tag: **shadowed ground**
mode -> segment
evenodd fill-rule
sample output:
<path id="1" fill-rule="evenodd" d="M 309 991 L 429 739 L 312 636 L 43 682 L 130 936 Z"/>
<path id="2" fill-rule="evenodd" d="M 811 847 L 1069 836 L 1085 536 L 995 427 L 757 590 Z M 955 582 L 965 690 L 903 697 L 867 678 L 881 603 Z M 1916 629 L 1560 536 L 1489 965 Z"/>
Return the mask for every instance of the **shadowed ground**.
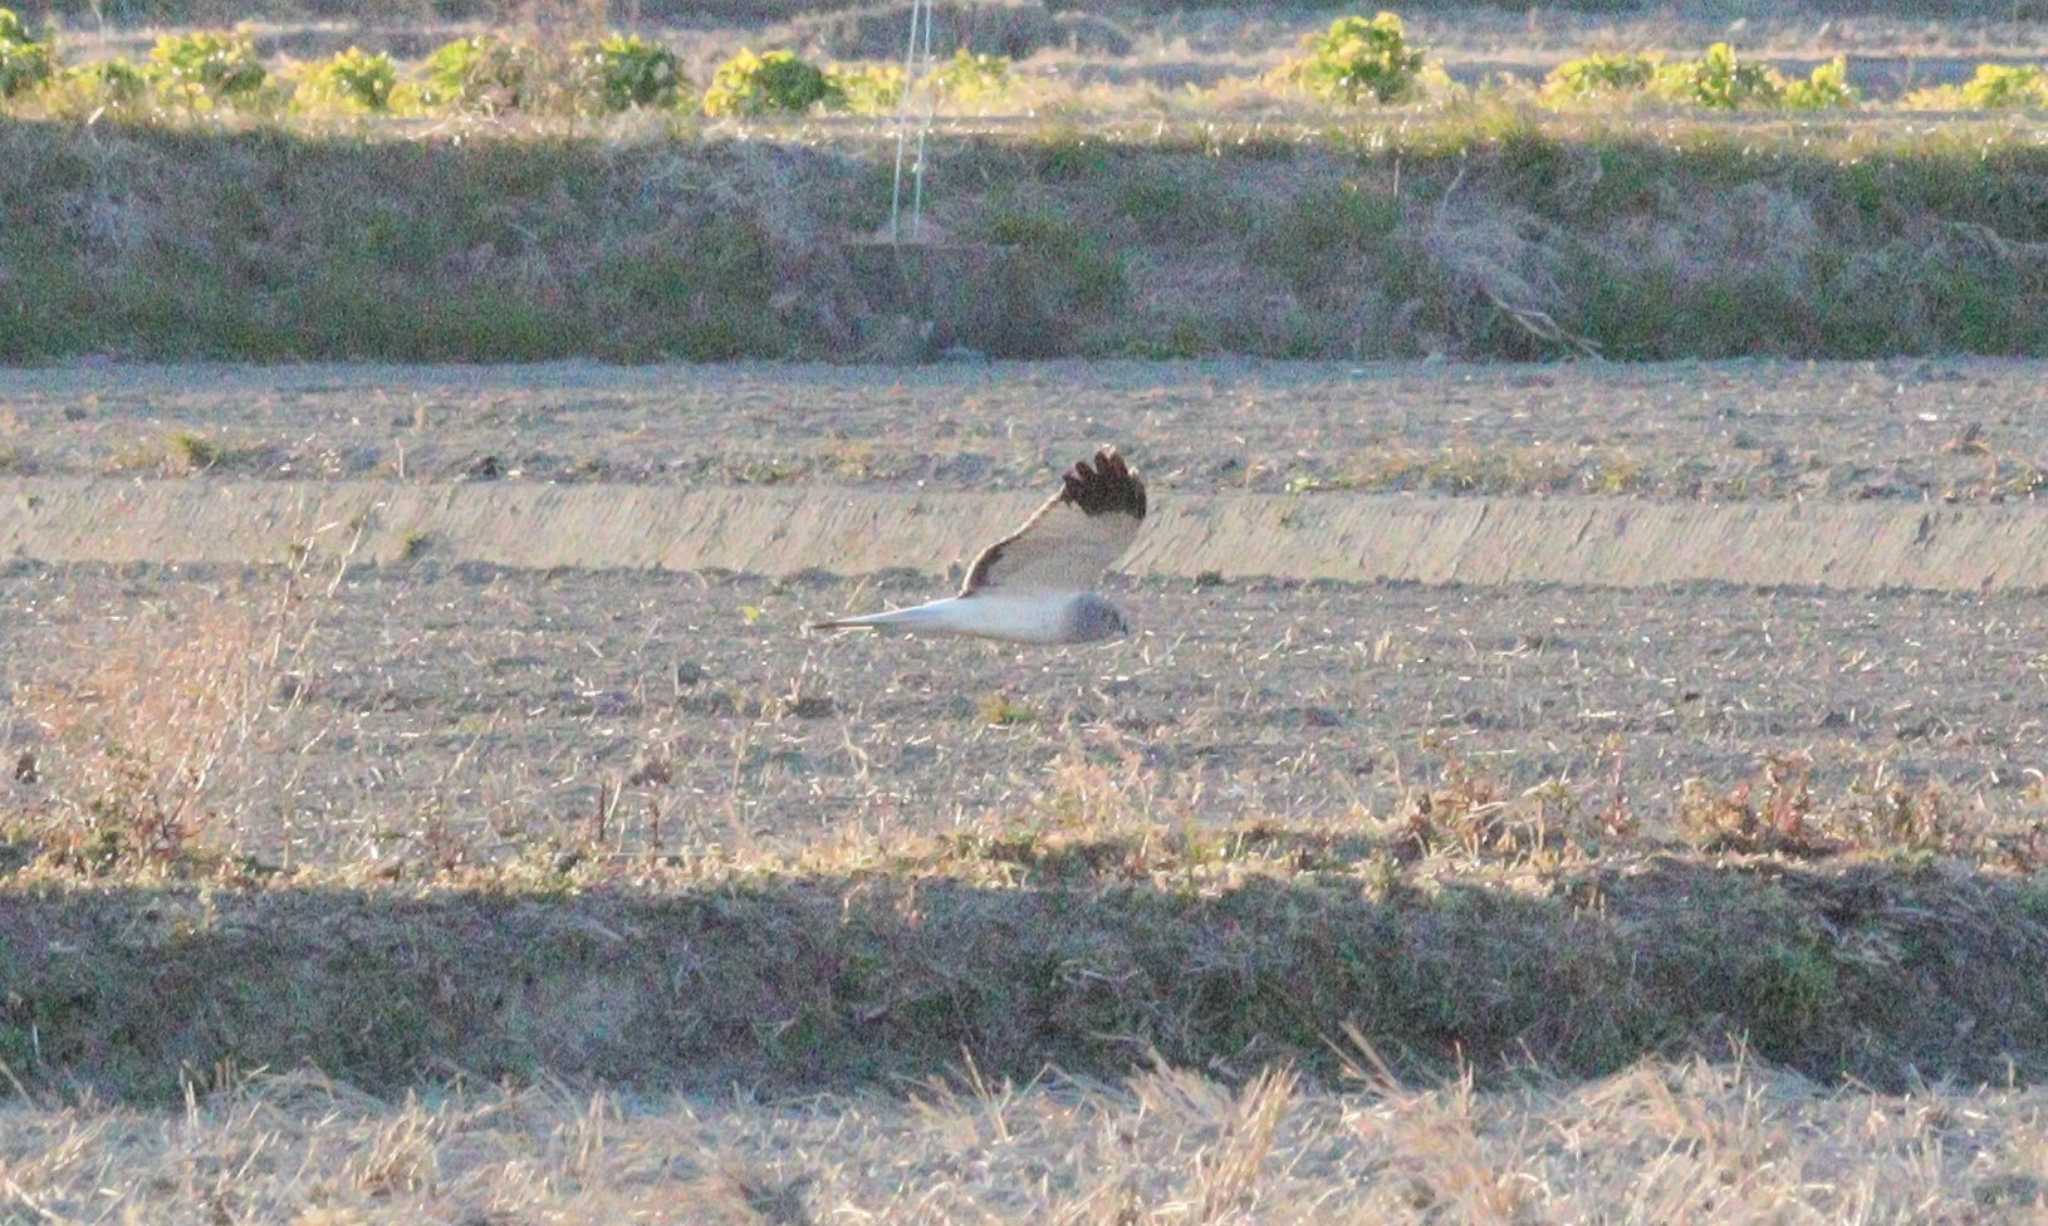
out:
<path id="1" fill-rule="evenodd" d="M 1938 864 L 1710 862 L 1510 828 L 1506 849 L 1478 818 L 1446 821 L 1440 845 L 1251 828 L 1176 835 L 1162 828 L 962 838 L 895 848 L 851 843 L 791 864 L 734 865 L 699 851 L 688 868 L 641 862 L 528 864 L 484 874 L 487 885 L 325 887 L 254 882 L 233 890 L 37 887 L 33 877 L 0 888 L 0 973 L 9 985 L 0 1048 L 16 1074 L 44 1086 L 160 1101 L 206 1070 L 310 1067 L 379 1094 L 455 1071 L 488 1082 L 564 1077 L 646 1088 L 715 1088 L 735 1081 L 776 1092 L 891 1084 L 934 1076 L 964 1056 L 989 1073 L 1026 1080 L 1045 1066 L 1112 1079 L 1155 1057 L 1236 1080 L 1281 1060 L 1333 1077 L 1347 1025 L 1367 1036 L 1400 1076 L 1442 1075 L 1463 1059 L 1488 1079 L 1519 1065 L 1570 1078 L 1609 1075 L 1648 1055 L 1723 1054 L 1739 1035 L 1761 1056 L 1815 1078 L 1901 1090 L 1921 1078 L 1996 1081 L 2048 1071 L 2048 990 L 2034 970 L 2048 954 L 2048 895 L 2033 881 Z M 1461 838 L 1482 849 L 1448 874 Z"/>

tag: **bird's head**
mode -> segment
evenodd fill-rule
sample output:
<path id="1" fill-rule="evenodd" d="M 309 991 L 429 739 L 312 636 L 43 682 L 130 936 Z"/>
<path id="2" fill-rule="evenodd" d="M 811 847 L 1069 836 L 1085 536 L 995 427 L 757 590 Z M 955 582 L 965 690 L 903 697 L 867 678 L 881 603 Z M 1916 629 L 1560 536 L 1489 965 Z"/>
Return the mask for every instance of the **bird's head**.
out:
<path id="1" fill-rule="evenodd" d="M 1073 642 L 1097 642 L 1129 637 L 1133 629 L 1129 620 L 1117 606 L 1090 593 L 1076 600 L 1070 612 Z"/>

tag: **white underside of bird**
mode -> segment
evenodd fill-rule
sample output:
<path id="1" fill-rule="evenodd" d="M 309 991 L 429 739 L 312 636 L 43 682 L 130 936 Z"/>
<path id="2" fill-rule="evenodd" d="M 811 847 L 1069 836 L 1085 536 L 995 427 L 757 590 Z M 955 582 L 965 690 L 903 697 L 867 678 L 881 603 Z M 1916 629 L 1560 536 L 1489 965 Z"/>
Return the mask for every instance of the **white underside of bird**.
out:
<path id="1" fill-rule="evenodd" d="M 867 628 L 898 632 L 961 635 L 1030 644 L 1089 643 L 1122 637 L 1130 632 L 1129 622 L 1118 607 L 1091 589 L 1101 576 L 1129 547 L 1147 510 L 1143 482 L 1111 448 L 1063 476 L 1062 489 L 1015 532 L 985 549 L 974 564 L 960 594 L 913 607 L 819 622 L 812 629 Z"/>
<path id="2" fill-rule="evenodd" d="M 944 598 L 915 606 L 867 615 L 842 617 L 818 624 L 817 628 L 871 628 L 895 632 L 960 635 L 1034 644 L 1054 644 L 1086 640 L 1076 637 L 1076 628 L 1085 613 L 1087 597 L 1079 594 L 1026 593 L 1013 595 L 982 594 Z"/>

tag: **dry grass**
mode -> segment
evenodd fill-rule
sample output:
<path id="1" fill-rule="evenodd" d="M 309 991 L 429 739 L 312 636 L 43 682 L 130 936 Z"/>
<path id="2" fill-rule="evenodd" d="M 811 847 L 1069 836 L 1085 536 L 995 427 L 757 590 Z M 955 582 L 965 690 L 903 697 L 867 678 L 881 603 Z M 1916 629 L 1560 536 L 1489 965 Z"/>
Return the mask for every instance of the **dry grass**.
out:
<path id="1" fill-rule="evenodd" d="M 287 580 L 234 594 L 196 594 L 171 604 L 147 607 L 106 626 L 103 642 L 78 645 L 79 671 L 48 674 L 21 696 L 26 713 L 46 741 L 33 772 L 48 779 L 50 801 L 43 809 L 17 818 L 22 830 L 56 860 L 91 873 L 111 869 L 176 869 L 224 850 L 200 840 L 215 813 L 272 784 L 256 764 L 262 751 L 275 748 L 298 704 L 302 683 L 287 670 L 306 648 L 313 628 L 305 577 L 294 572 Z"/>
<path id="2" fill-rule="evenodd" d="M 286 1222 L 323 1226 L 410 1222 L 695 1222 L 761 1226 L 851 1219 L 889 1223 L 1042 1222 L 1092 1226 L 1178 1223 L 1655 1221 L 2021 1221 L 2041 1212 L 2048 1174 L 2041 1090 L 1920 1087 L 1899 1096 L 1824 1087 L 1746 1059 L 1719 1063 L 1651 1061 L 1580 1085 L 1543 1080 L 1491 1094 L 1458 1079 L 1435 1089 L 1311 1087 L 1280 1071 L 1233 1089 L 1191 1071 L 1158 1069 L 1114 1086 L 1053 1074 L 1027 1087 L 984 1080 L 968 1065 L 903 1097 L 829 1096 L 787 1101 L 625 1095 L 550 1085 L 521 1090 L 468 1087 L 387 1104 L 308 1074 L 258 1074 L 196 1097 L 172 1117 L 99 1104 L 0 1107 L 0 1211 L 25 1221 Z"/>
<path id="3" fill-rule="evenodd" d="M 242 450 L 224 445 L 208 435 L 190 430 L 173 430 L 156 435 L 133 438 L 114 444 L 107 453 L 105 467 L 110 473 L 183 477 L 232 468 L 248 457 Z"/>
<path id="4" fill-rule="evenodd" d="M 1501 97 L 1427 112 L 1245 119 L 1204 113 L 1091 120 L 946 121 L 933 137 L 928 220 L 960 265 L 940 272 L 983 284 L 967 303 L 903 302 L 848 250 L 887 226 L 894 140 L 884 123 L 799 121 L 752 131 L 674 135 L 641 119 L 571 130 L 460 119 L 421 130 L 113 129 L 18 123 L 0 151 L 25 169 L 0 195 L 21 216 L 53 220 L 0 234 L 13 273 L 0 290 L 0 355 L 18 360 L 83 354 L 283 360 L 331 357 L 470 361 L 591 355 L 629 361 L 767 356 L 915 358 L 959 345 L 999 356 L 1260 354 L 1290 357 L 1465 356 L 1514 359 L 2039 352 L 2045 233 L 2024 200 L 2044 154 L 2025 120 L 1860 118 L 1819 122 L 1665 115 L 1551 115 Z M 905 309 L 939 319 L 933 336 L 901 330 Z M 1322 206 L 1335 198 L 1364 203 L 1348 218 Z"/>

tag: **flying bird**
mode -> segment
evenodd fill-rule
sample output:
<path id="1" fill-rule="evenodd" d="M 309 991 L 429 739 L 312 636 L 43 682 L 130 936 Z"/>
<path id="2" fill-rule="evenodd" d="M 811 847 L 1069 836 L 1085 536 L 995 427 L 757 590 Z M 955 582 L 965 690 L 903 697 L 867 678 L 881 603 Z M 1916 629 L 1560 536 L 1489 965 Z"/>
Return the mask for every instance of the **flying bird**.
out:
<path id="1" fill-rule="evenodd" d="M 1132 542 L 1146 513 L 1146 493 L 1141 479 L 1112 448 L 1104 448 L 1063 475 L 1061 489 L 1014 532 L 984 549 L 972 565 L 960 594 L 918 606 L 815 623 L 811 629 L 862 628 L 959 635 L 1033 644 L 1091 643 L 1128 636 L 1132 627 L 1121 609 L 1091 589 Z"/>

